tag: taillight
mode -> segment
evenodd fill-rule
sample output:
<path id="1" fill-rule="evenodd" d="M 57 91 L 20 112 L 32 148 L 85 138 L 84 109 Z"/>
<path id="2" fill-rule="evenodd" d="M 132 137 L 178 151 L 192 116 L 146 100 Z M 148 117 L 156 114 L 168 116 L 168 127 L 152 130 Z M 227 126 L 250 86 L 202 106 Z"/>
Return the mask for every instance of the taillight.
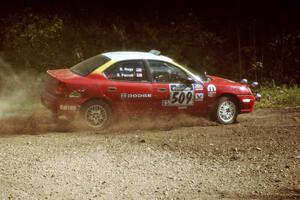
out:
<path id="1" fill-rule="evenodd" d="M 60 81 L 54 89 L 54 91 L 55 95 L 60 96 L 66 96 L 67 92 L 67 88 L 65 83 L 61 82 Z"/>

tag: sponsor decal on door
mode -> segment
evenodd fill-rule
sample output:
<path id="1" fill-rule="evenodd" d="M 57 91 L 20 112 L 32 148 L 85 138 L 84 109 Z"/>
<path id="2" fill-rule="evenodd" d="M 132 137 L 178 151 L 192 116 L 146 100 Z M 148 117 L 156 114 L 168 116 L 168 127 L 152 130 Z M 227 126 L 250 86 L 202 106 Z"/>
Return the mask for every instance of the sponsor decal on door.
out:
<path id="1" fill-rule="evenodd" d="M 186 106 L 192 106 L 194 103 L 194 86 L 188 87 L 186 85 L 180 84 L 171 84 L 169 85 L 170 93 L 170 98 L 171 99 L 162 101 L 162 105 L 165 106 L 179 106 L 177 107 Z"/>
<path id="2" fill-rule="evenodd" d="M 195 93 L 195 101 L 203 101 L 204 99 L 204 94 L 202 93 Z"/>
<path id="3" fill-rule="evenodd" d="M 216 93 L 217 89 L 215 85 L 211 84 L 210 83 L 207 87 L 208 95 L 208 97 L 212 97 L 216 96 Z"/>

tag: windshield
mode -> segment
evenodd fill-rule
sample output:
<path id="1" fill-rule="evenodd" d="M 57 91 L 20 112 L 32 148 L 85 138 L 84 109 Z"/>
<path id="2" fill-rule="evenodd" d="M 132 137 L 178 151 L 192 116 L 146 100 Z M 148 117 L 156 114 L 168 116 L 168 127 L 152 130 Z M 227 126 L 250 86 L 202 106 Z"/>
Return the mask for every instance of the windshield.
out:
<path id="1" fill-rule="evenodd" d="M 96 69 L 109 61 L 110 59 L 105 56 L 101 55 L 97 55 L 97 56 L 92 57 L 77 64 L 72 67 L 71 68 L 70 70 L 74 73 L 82 76 L 86 76 L 92 72 Z"/>
<path id="2" fill-rule="evenodd" d="M 202 81 L 207 81 L 208 79 L 208 77 L 203 73 L 197 71 L 191 68 L 184 65 L 181 65 L 182 66 L 187 70 L 192 73 L 195 77 L 196 78 L 201 80 Z M 176 63 L 177 64 L 179 65 L 180 64 Z"/>
<path id="3" fill-rule="evenodd" d="M 195 75 L 199 77 L 201 80 L 206 81 L 207 81 L 207 76 L 203 73 L 197 71 L 193 69 L 186 66 L 185 67 L 185 68 Z"/>

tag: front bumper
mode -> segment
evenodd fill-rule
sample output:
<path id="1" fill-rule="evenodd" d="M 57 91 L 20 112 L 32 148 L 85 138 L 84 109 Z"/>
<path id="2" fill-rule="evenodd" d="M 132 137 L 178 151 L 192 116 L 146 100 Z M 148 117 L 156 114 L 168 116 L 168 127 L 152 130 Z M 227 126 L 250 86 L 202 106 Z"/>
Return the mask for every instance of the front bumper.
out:
<path id="1" fill-rule="evenodd" d="M 238 95 L 240 111 L 240 113 L 248 113 L 253 111 L 256 99 L 257 98 L 253 95 Z"/>

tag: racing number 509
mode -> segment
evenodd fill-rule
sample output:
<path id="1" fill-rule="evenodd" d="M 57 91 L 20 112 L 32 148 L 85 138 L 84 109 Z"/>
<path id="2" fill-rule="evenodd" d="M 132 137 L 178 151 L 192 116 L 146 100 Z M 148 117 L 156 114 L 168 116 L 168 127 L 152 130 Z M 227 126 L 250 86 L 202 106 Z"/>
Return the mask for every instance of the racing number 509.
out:
<path id="1" fill-rule="evenodd" d="M 192 92 L 173 92 L 171 99 L 171 104 L 189 104 L 191 102 L 192 98 Z"/>

